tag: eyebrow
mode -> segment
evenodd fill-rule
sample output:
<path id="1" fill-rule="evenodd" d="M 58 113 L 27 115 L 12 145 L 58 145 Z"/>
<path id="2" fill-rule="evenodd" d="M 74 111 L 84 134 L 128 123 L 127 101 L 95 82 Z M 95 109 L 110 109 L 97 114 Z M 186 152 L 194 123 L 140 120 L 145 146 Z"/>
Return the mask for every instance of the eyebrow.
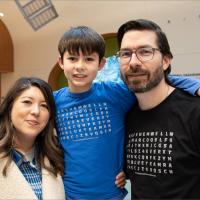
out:
<path id="1" fill-rule="evenodd" d="M 34 98 L 30 96 L 24 96 L 20 97 L 23 99 L 27 98 L 33 100 Z M 47 103 L 45 99 L 40 102 L 43 102 Z"/>
<path id="2" fill-rule="evenodd" d="M 26 98 L 33 99 L 33 97 L 29 96 L 23 96 L 20 98 Z"/>
<path id="3" fill-rule="evenodd" d="M 96 57 L 96 55 L 94 53 L 94 52 L 90 54 L 83 54 L 83 57 L 88 57 L 89 56 Z M 65 55 L 68 56 L 74 56 L 79 57 L 81 55 L 75 54 L 71 53 L 73 54 L 68 53 L 68 54 Z"/>
<path id="4" fill-rule="evenodd" d="M 158 47 L 153 47 L 150 45 L 142 45 L 137 48 L 135 49 L 146 48 L 156 48 Z M 134 49 L 128 48 L 122 48 L 119 50 L 132 50 Z"/>

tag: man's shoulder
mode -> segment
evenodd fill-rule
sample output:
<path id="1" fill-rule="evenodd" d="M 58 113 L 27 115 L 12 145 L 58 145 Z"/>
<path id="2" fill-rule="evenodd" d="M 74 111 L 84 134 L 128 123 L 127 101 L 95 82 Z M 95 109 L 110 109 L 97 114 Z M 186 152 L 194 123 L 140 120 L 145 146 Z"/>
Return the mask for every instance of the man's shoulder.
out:
<path id="1" fill-rule="evenodd" d="M 171 106 L 175 108 L 175 109 L 179 109 L 184 113 L 188 113 L 186 112 L 193 113 L 200 113 L 200 97 L 198 96 L 194 96 L 191 94 L 189 94 L 189 93 L 179 89 L 176 89 L 175 94 L 172 99 L 171 104 Z"/>
<path id="2" fill-rule="evenodd" d="M 195 96 L 185 91 L 178 89 L 176 89 L 176 92 L 175 99 L 176 97 L 179 101 L 179 98 L 181 102 L 184 102 L 185 101 L 192 104 L 193 103 L 200 103 L 200 98 L 199 96 Z M 190 101 L 192 102 L 189 102 Z"/>

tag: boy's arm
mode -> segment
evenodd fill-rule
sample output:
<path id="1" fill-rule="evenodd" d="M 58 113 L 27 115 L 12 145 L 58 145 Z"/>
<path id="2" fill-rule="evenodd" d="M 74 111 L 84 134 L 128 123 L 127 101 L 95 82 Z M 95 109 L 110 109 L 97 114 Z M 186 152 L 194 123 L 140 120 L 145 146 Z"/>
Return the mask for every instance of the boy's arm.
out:
<path id="1" fill-rule="evenodd" d="M 186 76 L 175 76 L 171 75 L 170 74 L 169 79 L 173 86 L 177 87 L 178 88 L 182 89 L 187 92 L 193 95 L 197 95 L 200 96 L 200 80 Z"/>

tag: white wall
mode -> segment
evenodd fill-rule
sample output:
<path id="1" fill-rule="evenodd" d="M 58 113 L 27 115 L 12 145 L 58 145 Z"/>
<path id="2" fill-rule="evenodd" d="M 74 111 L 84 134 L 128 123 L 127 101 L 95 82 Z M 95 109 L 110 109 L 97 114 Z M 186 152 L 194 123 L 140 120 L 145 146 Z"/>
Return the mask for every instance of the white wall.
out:
<path id="1" fill-rule="evenodd" d="M 147 0 L 139 1 L 132 0 L 128 1 L 117 0 L 103 1 L 98 0 L 94 1 L 89 1 L 77 0 L 71 1 L 53 0 L 54 5 L 59 14 L 59 17 L 40 30 L 34 32 L 17 9 L 14 1 L 4 1 L 6 0 L 0 2 L 0 8 L 5 9 L 10 15 L 5 17 L 3 20 L 10 32 L 13 39 L 14 47 L 14 72 L 5 74 L 2 75 L 1 90 L 2 88 L 2 96 L 4 96 L 8 89 L 16 79 L 22 76 L 38 76 L 47 81 L 50 71 L 56 62 L 58 54 L 57 49 L 57 44 L 59 39 L 66 29 L 72 26 L 81 25 L 86 25 L 91 27 L 100 33 L 116 32 L 119 26 L 126 21 L 137 18 L 145 18 L 150 19 L 158 23 L 166 33 L 169 40 L 174 57 L 172 68 L 173 73 L 200 73 L 199 59 L 200 55 L 200 1 L 195 0 L 181 1 L 164 0 L 158 1 Z"/>

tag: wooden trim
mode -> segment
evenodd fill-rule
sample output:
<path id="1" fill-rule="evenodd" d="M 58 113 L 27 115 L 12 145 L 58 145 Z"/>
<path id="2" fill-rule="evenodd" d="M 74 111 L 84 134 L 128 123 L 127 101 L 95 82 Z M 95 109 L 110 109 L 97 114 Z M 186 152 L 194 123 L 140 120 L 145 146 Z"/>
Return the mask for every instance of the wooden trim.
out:
<path id="1" fill-rule="evenodd" d="M 3 22 L 4 21 L 0 20 L 0 54 L 0 73 L 9 72 L 13 72 L 14 67 L 14 59 L 13 45 L 11 37 L 9 32 L 6 26 Z"/>
<path id="2" fill-rule="evenodd" d="M 111 37 L 116 37 L 117 35 L 117 33 L 116 33 L 112 32 L 114 33 L 110 33 L 100 34 L 102 35 L 104 39 Z"/>
<path id="3" fill-rule="evenodd" d="M 0 105 L 1 103 L 1 97 L 2 99 L 1 94 L 1 72 L 0 75 Z"/>
<path id="4" fill-rule="evenodd" d="M 59 65 L 60 64 L 56 63 L 51 71 L 48 79 L 48 83 L 49 83 L 53 90 L 57 90 L 59 89 L 58 80 L 59 77 L 62 71 L 62 70 Z"/>

